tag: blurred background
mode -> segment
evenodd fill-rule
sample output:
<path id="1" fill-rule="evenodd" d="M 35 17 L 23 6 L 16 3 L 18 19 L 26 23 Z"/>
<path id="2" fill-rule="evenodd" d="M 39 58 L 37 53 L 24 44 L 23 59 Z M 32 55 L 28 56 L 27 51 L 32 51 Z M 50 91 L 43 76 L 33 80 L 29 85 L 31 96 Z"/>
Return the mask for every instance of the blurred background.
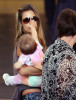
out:
<path id="1" fill-rule="evenodd" d="M 58 15 L 63 9 L 70 8 L 76 10 L 76 0 L 0 0 L 0 100 L 5 99 L 10 99 L 12 97 L 15 87 L 13 86 L 6 86 L 3 81 L 2 76 L 3 73 L 10 73 L 8 74 L 13 75 L 13 66 L 12 62 L 14 45 L 15 31 L 15 16 L 17 9 L 21 7 L 24 4 L 32 4 L 37 11 L 39 12 L 40 16 L 43 29 L 43 30 L 45 37 L 47 47 L 54 42 L 54 41 L 57 37 L 57 35 L 56 20 Z"/>

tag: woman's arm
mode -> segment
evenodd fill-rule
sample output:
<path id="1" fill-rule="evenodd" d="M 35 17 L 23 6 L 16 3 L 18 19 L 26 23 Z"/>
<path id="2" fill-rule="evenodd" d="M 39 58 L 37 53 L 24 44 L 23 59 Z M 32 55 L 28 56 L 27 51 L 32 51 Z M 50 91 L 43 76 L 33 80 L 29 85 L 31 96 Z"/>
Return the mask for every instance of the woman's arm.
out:
<path id="1" fill-rule="evenodd" d="M 41 62 L 37 62 L 35 65 L 35 68 L 37 68 L 41 70 L 42 70 L 42 63 Z"/>
<path id="2" fill-rule="evenodd" d="M 41 75 L 42 74 L 42 70 L 38 69 L 33 66 L 28 66 L 24 65 L 18 70 L 19 74 L 24 75 L 28 75 L 26 76 L 33 75 L 33 76 L 36 75 Z"/>
<path id="3" fill-rule="evenodd" d="M 30 29 L 31 34 L 32 38 L 36 41 L 38 41 L 37 30 L 36 31 L 36 26 L 35 26 L 32 24 L 28 24 L 28 26 Z"/>

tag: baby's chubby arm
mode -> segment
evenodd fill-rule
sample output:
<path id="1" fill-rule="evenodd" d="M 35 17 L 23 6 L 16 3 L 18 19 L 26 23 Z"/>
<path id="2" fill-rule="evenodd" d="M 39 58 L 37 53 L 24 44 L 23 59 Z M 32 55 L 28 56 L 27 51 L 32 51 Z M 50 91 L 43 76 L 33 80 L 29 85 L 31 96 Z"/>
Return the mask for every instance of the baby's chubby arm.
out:
<path id="1" fill-rule="evenodd" d="M 14 64 L 14 67 L 17 71 L 19 69 L 24 65 L 28 58 L 29 57 L 23 54 L 19 57 L 19 58 L 17 62 Z"/>
<path id="2" fill-rule="evenodd" d="M 17 61 L 14 65 L 14 69 L 18 70 L 19 69 L 24 65 L 19 61 Z"/>

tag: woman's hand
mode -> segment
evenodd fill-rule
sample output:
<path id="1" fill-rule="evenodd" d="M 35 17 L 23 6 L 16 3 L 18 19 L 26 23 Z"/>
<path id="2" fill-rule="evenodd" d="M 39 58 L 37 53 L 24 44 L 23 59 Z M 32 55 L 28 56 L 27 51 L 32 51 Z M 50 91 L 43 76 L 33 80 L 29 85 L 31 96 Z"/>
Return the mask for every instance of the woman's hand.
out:
<path id="1" fill-rule="evenodd" d="M 31 34 L 33 39 L 37 41 L 38 41 L 37 31 L 36 30 L 36 26 L 32 24 L 26 24 L 26 28 L 27 28 L 29 33 Z"/>
<path id="2" fill-rule="evenodd" d="M 35 67 L 39 69 L 42 70 L 42 63 L 40 62 L 38 62 L 34 64 L 34 68 Z"/>
<path id="3" fill-rule="evenodd" d="M 37 32 L 34 26 L 32 24 L 31 27 L 31 33 L 32 37 L 35 41 L 39 41 L 38 40 Z"/>

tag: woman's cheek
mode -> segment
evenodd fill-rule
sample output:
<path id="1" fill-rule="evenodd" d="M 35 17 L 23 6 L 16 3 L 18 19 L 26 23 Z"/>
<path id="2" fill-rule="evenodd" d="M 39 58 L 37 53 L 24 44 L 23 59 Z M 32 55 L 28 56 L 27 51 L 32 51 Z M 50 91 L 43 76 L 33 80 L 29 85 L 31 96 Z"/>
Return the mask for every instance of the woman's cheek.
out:
<path id="1" fill-rule="evenodd" d="M 35 27 L 36 30 L 37 28 L 37 23 L 36 25 L 34 22 L 33 27 Z"/>
<path id="2" fill-rule="evenodd" d="M 37 25 L 36 24 L 35 29 L 37 29 Z"/>
<path id="3" fill-rule="evenodd" d="M 31 31 L 30 26 L 29 28 L 27 24 L 23 26 L 24 30 L 28 32 L 30 32 Z"/>
<path id="4" fill-rule="evenodd" d="M 35 29 L 37 29 L 37 21 L 35 24 Z"/>

